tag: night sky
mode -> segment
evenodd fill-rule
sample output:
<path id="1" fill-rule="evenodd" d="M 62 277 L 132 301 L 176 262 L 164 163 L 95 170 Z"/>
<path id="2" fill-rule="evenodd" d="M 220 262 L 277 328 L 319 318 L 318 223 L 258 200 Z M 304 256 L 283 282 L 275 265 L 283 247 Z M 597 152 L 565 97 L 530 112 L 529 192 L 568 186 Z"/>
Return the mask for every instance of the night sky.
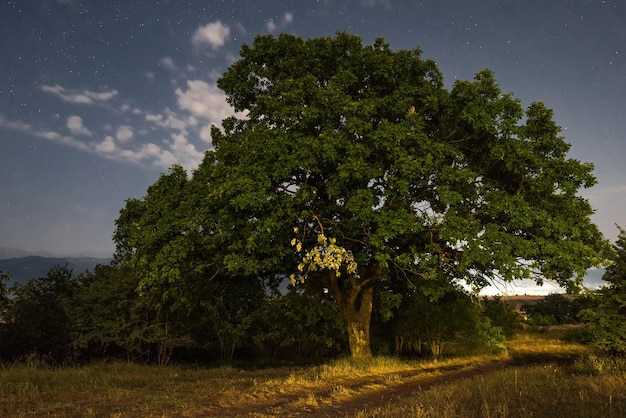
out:
<path id="1" fill-rule="evenodd" d="M 127 198 L 143 196 L 150 185 L 175 162 L 192 171 L 200 162 L 204 151 L 212 147 L 208 127 L 232 113 L 214 82 L 236 60 L 242 43 L 251 43 L 257 34 L 287 32 L 304 38 L 333 35 L 340 30 L 361 36 L 366 44 L 381 36 L 395 49 L 422 48 L 424 58 L 436 60 L 449 87 L 456 79 L 471 79 L 481 68 L 492 68 L 503 92 L 513 92 L 525 105 L 541 100 L 552 109 L 566 139 L 572 145 L 570 157 L 595 163 L 598 186 L 583 192 L 597 211 L 594 220 L 611 241 L 618 235 L 614 223 L 626 227 L 626 4 L 617 0 L 499 0 L 429 0 L 420 1 L 380 0 L 155 1 L 1 0 L 0 11 L 0 247 L 67 255 L 86 254 L 111 256 L 114 221 Z"/>

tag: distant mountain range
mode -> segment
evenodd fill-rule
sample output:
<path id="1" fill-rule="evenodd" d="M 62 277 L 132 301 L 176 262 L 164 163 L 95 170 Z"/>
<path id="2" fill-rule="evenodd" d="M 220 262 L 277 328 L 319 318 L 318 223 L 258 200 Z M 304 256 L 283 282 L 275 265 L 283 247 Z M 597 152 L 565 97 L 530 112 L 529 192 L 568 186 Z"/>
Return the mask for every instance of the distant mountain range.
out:
<path id="1" fill-rule="evenodd" d="M 101 264 L 106 265 L 113 261 L 111 257 L 106 258 L 100 257 L 74 256 L 55 256 L 51 254 L 47 257 L 47 253 L 42 253 L 35 255 L 26 251 L 16 249 L 0 248 L 0 271 L 7 273 L 11 276 L 8 286 L 16 282 L 25 283 L 30 279 L 44 277 L 54 266 L 66 266 L 71 269 L 76 274 L 82 273 L 88 270 L 93 270 L 96 265 Z"/>
<path id="2" fill-rule="evenodd" d="M 0 260 L 12 258 L 18 258 L 30 256 L 37 256 L 53 258 L 109 258 L 112 256 L 112 252 L 84 252 L 76 254 L 58 254 L 42 251 L 28 251 L 15 248 L 1 247 L 0 245 Z"/>

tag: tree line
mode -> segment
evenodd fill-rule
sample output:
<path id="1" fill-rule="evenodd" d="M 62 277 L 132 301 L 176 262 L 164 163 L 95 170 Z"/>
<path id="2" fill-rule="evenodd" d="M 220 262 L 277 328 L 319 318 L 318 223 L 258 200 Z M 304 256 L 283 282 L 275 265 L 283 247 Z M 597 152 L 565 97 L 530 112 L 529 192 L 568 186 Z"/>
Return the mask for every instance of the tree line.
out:
<path id="1" fill-rule="evenodd" d="M 0 362 L 32 362 L 51 365 L 72 365 L 98 360 L 121 360 L 164 365 L 171 361 L 211 364 L 234 363 L 268 365 L 318 362 L 350 353 L 344 325 L 333 298 L 308 286 L 286 286 L 275 278 L 214 278 L 187 306 L 163 304 L 162 293 L 140 294 L 138 275 L 122 265 L 97 265 L 94 270 L 76 274 L 66 266 L 55 266 L 45 276 L 7 287 L 10 276 L 0 272 Z M 513 337 L 522 323 L 539 328 L 553 325 L 582 324 L 568 335 L 577 341 L 590 344 L 609 354 L 626 355 L 626 312 L 622 302 L 626 296 L 626 232 L 620 229 L 614 259 L 604 275 L 606 286 L 599 290 L 575 295 L 551 294 L 536 303 L 523 305 L 520 314 L 501 296 L 478 299 L 462 287 L 452 286 L 441 289 L 437 299 L 414 288 L 392 288 L 389 283 L 375 286 L 372 325 L 372 347 L 375 354 L 405 356 L 439 356 L 448 353 L 492 352 L 502 350 L 505 339 Z"/>
<path id="2" fill-rule="evenodd" d="M 349 349 L 344 325 L 336 305 L 329 295 L 303 287 L 283 286 L 274 279 L 256 277 L 240 278 L 215 278 L 185 304 L 165 303 L 162 294 L 138 292 L 139 279 L 135 273 L 123 266 L 99 265 L 92 271 L 76 274 L 66 266 L 56 266 L 45 276 L 7 287 L 8 275 L 2 273 L 2 297 L 0 331 L 0 359 L 6 362 L 33 361 L 56 365 L 78 364 L 96 360 L 122 359 L 127 361 L 165 364 L 172 361 L 212 364 L 237 362 L 251 364 L 293 364 L 319 361 L 348 354 Z M 375 294 L 376 314 L 372 321 L 373 349 L 378 354 L 409 356 L 440 356 L 448 346 L 462 346 L 464 350 L 500 350 L 505 337 L 512 335 L 518 321 L 517 314 L 505 304 L 484 300 L 480 306 L 464 289 L 451 287 L 443 290 L 436 303 L 417 290 L 377 288 Z"/>
<path id="3" fill-rule="evenodd" d="M 250 364 L 291 364 L 320 361 L 347 354 L 349 350 L 344 324 L 332 298 L 310 286 L 287 286 L 276 278 L 214 278 L 187 306 L 163 304 L 163 293 L 139 293 L 139 278 L 132 270 L 114 263 L 110 265 L 99 265 L 92 271 L 76 274 L 66 266 L 53 267 L 45 276 L 7 287 L 10 275 L 0 272 L 0 362 L 35 362 L 58 365 L 67 365 L 99 360 L 121 359 L 132 362 L 166 364 L 171 360 L 209 364 L 240 362 Z M 389 283 L 375 288 L 372 324 L 372 345 L 375 354 L 406 356 L 440 356 L 451 347 L 464 353 L 501 350 L 505 339 L 513 337 L 522 322 L 536 328 L 553 325 L 580 324 L 585 326 L 570 333 L 570 338 L 593 345 L 609 354 L 626 355 L 626 313 L 622 302 L 626 296 L 626 232 L 620 228 L 613 259 L 604 276 L 607 285 L 599 290 L 576 295 L 550 294 L 538 302 L 521 306 L 522 317 L 501 297 L 477 299 L 464 288 L 453 286 L 441 289 L 437 298 L 405 283 L 401 288 L 392 288 Z"/>

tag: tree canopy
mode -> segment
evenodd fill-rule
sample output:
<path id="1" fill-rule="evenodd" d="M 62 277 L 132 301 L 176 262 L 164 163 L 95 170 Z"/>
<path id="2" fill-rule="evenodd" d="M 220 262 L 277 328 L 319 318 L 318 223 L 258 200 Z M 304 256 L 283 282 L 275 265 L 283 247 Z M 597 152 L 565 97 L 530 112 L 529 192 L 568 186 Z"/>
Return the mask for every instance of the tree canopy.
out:
<path id="1" fill-rule="evenodd" d="M 577 192 L 594 185 L 593 165 L 567 157 L 570 146 L 560 134 L 550 109 L 537 101 L 526 108 L 511 94 L 503 94 L 490 70 L 480 71 L 472 81 L 458 81 L 448 90 L 434 61 L 421 59 L 421 50 L 394 50 L 380 38 L 368 46 L 355 36 L 339 32 L 336 36 L 303 40 L 292 35 L 258 36 L 252 45 L 242 45 L 241 56 L 217 82 L 239 115 L 225 119 L 221 128 L 212 127 L 213 149 L 208 151 L 200 167 L 188 178 L 177 167 L 148 190 L 145 200 L 129 200 L 117 221 L 116 241 L 121 258 L 142 271 L 142 288 L 156 285 L 195 286 L 215 275 L 292 277 L 297 281 L 307 280 L 329 290 L 347 325 L 351 354 L 356 357 L 370 356 L 369 331 L 374 283 L 384 280 L 408 280 L 428 294 L 442 288 L 441 281 L 460 281 L 479 288 L 492 282 L 528 278 L 541 282 L 547 278 L 567 287 L 576 287 L 589 267 L 602 261 L 607 244 L 596 226 L 589 220 L 594 209 Z"/>

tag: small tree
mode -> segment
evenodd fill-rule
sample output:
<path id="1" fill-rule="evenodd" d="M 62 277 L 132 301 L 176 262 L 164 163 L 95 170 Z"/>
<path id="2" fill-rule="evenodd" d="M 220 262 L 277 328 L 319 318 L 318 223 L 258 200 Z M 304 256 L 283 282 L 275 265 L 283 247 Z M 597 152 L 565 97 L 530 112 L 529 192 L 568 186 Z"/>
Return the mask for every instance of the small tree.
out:
<path id="1" fill-rule="evenodd" d="M 512 338 L 519 326 L 521 321 L 520 315 L 515 310 L 514 305 L 503 300 L 501 296 L 495 296 L 491 298 L 484 297 L 481 303 L 482 308 L 486 317 L 490 320 L 491 324 L 501 328 L 503 335 L 507 338 Z"/>
<path id="2" fill-rule="evenodd" d="M 0 323 L 4 322 L 3 319 L 7 308 L 9 303 L 9 288 L 7 287 L 7 283 L 10 279 L 11 276 L 7 273 L 0 271 Z"/>
<path id="3" fill-rule="evenodd" d="M 581 311 L 592 306 L 594 302 L 591 298 L 583 294 L 576 296 L 553 293 L 534 303 L 521 305 L 521 309 L 526 315 L 530 324 L 537 325 L 558 325 L 578 323 L 580 320 L 579 315 Z"/>
<path id="4" fill-rule="evenodd" d="M 74 308 L 72 304 L 76 281 L 71 269 L 66 266 L 56 266 L 49 271 L 46 276 L 30 280 L 25 284 L 17 283 L 10 288 L 11 299 L 4 316 L 2 325 L 3 331 L 1 346 L 2 355 L 9 358 L 17 358 L 21 356 L 33 354 L 45 357 L 52 361 L 59 363 L 69 360 L 72 355 L 70 310 Z"/>
<path id="5" fill-rule="evenodd" d="M 288 293 L 281 295 L 276 295 L 269 300 L 257 311 L 251 330 L 252 341 L 256 353 L 274 361 L 280 360 L 287 361 L 318 361 L 322 358 L 344 352 L 347 346 L 343 325 L 335 304 L 328 295 L 321 292 L 304 291 L 303 286 L 289 287 Z"/>
<path id="6" fill-rule="evenodd" d="M 168 362 L 175 348 L 190 345 L 190 340 L 187 329 L 183 326 L 184 320 L 179 312 L 172 312 L 161 306 L 161 294 L 145 293 L 141 296 L 137 292 L 139 281 L 138 275 L 128 268 L 121 266 L 106 266 L 98 265 L 94 270 L 79 277 L 79 284 L 74 297 L 75 307 L 71 312 L 72 343 L 85 359 L 122 357 L 130 361 L 155 361 L 163 366 Z"/>
<path id="7" fill-rule="evenodd" d="M 615 244 L 613 262 L 607 268 L 603 278 L 609 285 L 601 289 L 597 297 L 597 307 L 583 310 L 580 317 L 588 323 L 588 330 L 591 337 L 591 342 L 604 351 L 621 355 L 626 354 L 626 231 L 618 226 L 619 234 Z"/>
<path id="8" fill-rule="evenodd" d="M 481 307 L 467 291 L 453 283 L 446 284 L 442 281 L 437 289 L 431 287 L 426 294 L 424 287 L 412 286 L 400 287 L 396 286 L 388 291 L 401 296 L 401 303 L 392 309 L 392 317 L 384 323 L 377 322 L 378 332 L 382 332 L 388 339 L 392 339 L 394 344 L 394 352 L 399 355 L 422 355 L 425 348 L 435 357 L 442 355 L 447 344 L 458 343 L 467 346 L 493 346 L 502 344 L 501 328 L 494 329 L 491 321 L 484 313 Z"/>

